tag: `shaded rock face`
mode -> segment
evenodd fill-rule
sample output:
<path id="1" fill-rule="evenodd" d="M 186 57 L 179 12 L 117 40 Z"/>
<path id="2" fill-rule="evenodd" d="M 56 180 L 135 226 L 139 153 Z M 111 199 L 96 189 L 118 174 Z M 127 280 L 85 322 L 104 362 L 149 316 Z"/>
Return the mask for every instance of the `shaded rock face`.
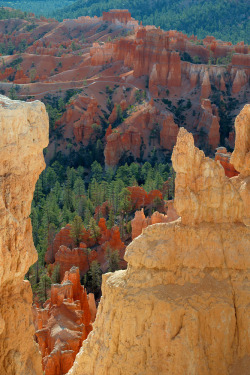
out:
<path id="1" fill-rule="evenodd" d="M 42 374 L 41 361 L 38 349 L 33 340 L 34 328 L 31 315 L 32 293 L 29 281 L 24 281 L 24 277 L 29 268 L 38 258 L 33 243 L 31 222 L 29 218 L 35 185 L 39 175 L 45 167 L 43 155 L 43 148 L 47 146 L 49 122 L 44 105 L 37 101 L 30 103 L 26 103 L 19 101 L 13 101 L 0 95 L 0 156 L 1 160 L 0 167 L 0 232 L 0 373 L 8 375 L 35 375 Z"/>
<path id="2" fill-rule="evenodd" d="M 216 162 L 218 159 L 220 163 L 223 167 L 225 171 L 226 176 L 230 178 L 239 175 L 239 174 L 238 170 L 237 172 L 233 165 L 230 161 L 231 157 L 231 153 L 226 151 L 228 150 L 224 147 L 218 147 L 216 151 L 215 158 Z"/>
<path id="3" fill-rule="evenodd" d="M 109 127 L 107 135 L 107 143 L 104 151 L 106 167 L 113 167 L 117 165 L 123 154 L 127 152 L 136 159 L 143 155 L 145 159 L 153 148 L 160 146 L 167 151 L 171 151 L 176 141 L 179 129 L 178 125 L 174 122 L 173 115 L 165 112 L 160 112 L 151 102 L 144 106 L 140 106 L 139 110 L 131 116 L 122 124 L 117 127 L 113 133 Z"/>
<path id="4" fill-rule="evenodd" d="M 203 99 L 201 105 L 201 117 L 198 126 L 197 130 L 201 132 L 202 131 L 205 135 L 207 138 L 206 142 L 213 150 L 220 145 L 220 127 L 219 122 L 218 109 L 215 104 L 211 105 L 211 103 L 209 99 Z M 204 141 L 203 140 L 201 136 L 200 138 L 200 142 Z"/>
<path id="5" fill-rule="evenodd" d="M 44 310 L 34 306 L 33 310 L 33 314 L 36 331 L 36 336 L 43 359 L 43 369 L 45 375 L 63 375 L 67 373 L 72 366 L 76 355 L 80 348 L 82 343 L 87 337 L 92 328 L 92 322 L 94 321 L 96 310 L 95 312 L 92 295 L 91 299 L 91 305 L 92 315 L 89 306 L 87 294 L 84 288 L 80 283 L 79 268 L 73 267 L 65 273 L 63 280 L 61 284 L 53 284 L 51 290 L 51 298 L 44 303 Z"/>
<path id="6" fill-rule="evenodd" d="M 247 375 L 250 366 L 249 307 L 249 285 L 247 279 L 249 265 L 250 229 L 245 223 L 249 216 L 246 209 L 247 204 L 243 191 L 248 189 L 249 174 L 240 175 L 231 179 L 225 176 L 223 167 L 217 162 L 205 157 L 203 152 L 194 146 L 192 135 L 182 128 L 179 133 L 172 157 L 174 167 L 176 171 L 176 183 L 175 206 L 182 217 L 174 222 L 151 225 L 127 247 L 125 258 L 128 262 L 128 270 L 103 275 L 103 295 L 98 311 L 93 330 L 79 352 L 69 375 L 90 375 L 141 374 L 146 375 L 161 374 L 184 375 L 188 374 L 203 375 Z M 236 141 L 238 132 L 250 130 L 249 105 L 237 119 L 241 126 L 236 126 Z M 240 167 L 249 153 L 249 144 L 241 155 L 236 147 L 233 160 L 239 160 Z M 230 209 L 233 201 L 234 210 Z"/>

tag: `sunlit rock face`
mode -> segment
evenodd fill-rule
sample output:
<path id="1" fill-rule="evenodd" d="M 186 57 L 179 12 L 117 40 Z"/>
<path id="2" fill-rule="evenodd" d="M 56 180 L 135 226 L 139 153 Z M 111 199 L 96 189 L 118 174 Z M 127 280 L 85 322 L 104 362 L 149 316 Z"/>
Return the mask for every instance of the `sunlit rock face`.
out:
<path id="1" fill-rule="evenodd" d="M 192 135 L 183 129 L 180 130 L 172 158 L 176 174 L 175 205 L 180 218 L 174 222 L 157 224 L 149 226 L 127 247 L 125 258 L 128 263 L 128 270 L 103 275 L 103 295 L 98 311 L 93 330 L 83 344 L 69 375 L 124 375 L 131 374 L 146 375 L 159 374 L 184 375 L 188 374 L 203 375 L 247 375 L 250 367 L 249 308 L 249 285 L 248 281 L 250 237 L 249 222 L 249 158 L 250 106 L 246 106 L 236 120 L 236 147 L 231 161 L 241 175 L 228 179 L 220 163 L 205 157 L 204 153 L 195 147 Z"/>
<path id="2" fill-rule="evenodd" d="M 24 281 L 24 277 L 29 268 L 37 260 L 37 254 L 33 244 L 31 221 L 29 217 L 36 182 L 45 165 L 42 149 L 48 145 L 48 132 L 49 124 L 45 106 L 40 102 L 25 103 L 20 101 L 13 101 L 0 95 L 0 224 L 0 373 L 7 375 L 42 375 L 41 358 L 37 346 L 33 340 L 34 328 L 31 315 L 32 293 L 29 281 Z"/>

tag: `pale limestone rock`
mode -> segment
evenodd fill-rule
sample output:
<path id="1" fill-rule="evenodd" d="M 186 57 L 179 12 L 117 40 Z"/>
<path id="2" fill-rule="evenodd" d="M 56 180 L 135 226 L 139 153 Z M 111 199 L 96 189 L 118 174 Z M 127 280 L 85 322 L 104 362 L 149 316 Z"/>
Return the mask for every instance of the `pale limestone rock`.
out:
<path id="1" fill-rule="evenodd" d="M 237 117 L 235 122 L 236 134 L 235 149 L 231 157 L 231 162 L 234 166 L 240 173 L 240 175 L 231 179 L 231 180 L 235 187 L 239 192 L 245 208 L 244 213 L 244 221 L 250 226 L 250 106 L 248 103 L 243 109 Z"/>
<path id="2" fill-rule="evenodd" d="M 32 303 L 32 292 L 28 281 L 23 281 L 25 275 L 29 268 L 37 260 L 37 254 L 33 243 L 31 221 L 29 217 L 36 182 L 39 175 L 45 166 L 43 154 L 43 149 L 48 143 L 48 117 L 44 105 L 37 101 L 30 103 L 26 103 L 19 101 L 13 101 L 0 95 L 0 220 L 0 373 L 6 375 L 42 375 L 41 359 L 36 345 L 33 340 L 34 329 L 32 321 L 31 307 Z"/>
<path id="3" fill-rule="evenodd" d="M 204 152 L 195 147 L 193 136 L 182 127 L 179 132 L 177 142 L 172 155 L 173 166 L 176 172 L 175 207 L 178 213 L 182 218 L 182 223 L 186 225 L 191 225 L 198 224 L 202 222 L 220 223 L 231 222 L 243 223 L 244 211 L 245 207 L 238 191 L 230 180 L 225 175 L 224 168 L 217 162 L 205 156 Z"/>
<path id="4" fill-rule="evenodd" d="M 250 230 L 245 224 L 246 213 L 245 204 L 235 184 L 225 176 L 223 168 L 216 162 L 205 157 L 203 152 L 194 147 L 192 136 L 181 128 L 173 156 L 173 162 L 177 173 L 175 202 L 178 212 L 182 217 L 174 222 L 151 225 L 127 247 L 125 258 L 128 263 L 128 270 L 103 275 L 103 295 L 94 325 L 94 329 L 83 344 L 69 375 L 223 375 L 248 375 L 250 366 L 250 339 L 249 335 L 250 317 L 249 305 Z"/>
<path id="5" fill-rule="evenodd" d="M 234 166 L 236 170 L 237 170 L 244 176 L 250 176 L 250 104 L 247 104 L 240 113 L 237 117 L 235 123 L 236 132 L 235 147 L 234 151 L 231 157 L 231 162 Z"/>

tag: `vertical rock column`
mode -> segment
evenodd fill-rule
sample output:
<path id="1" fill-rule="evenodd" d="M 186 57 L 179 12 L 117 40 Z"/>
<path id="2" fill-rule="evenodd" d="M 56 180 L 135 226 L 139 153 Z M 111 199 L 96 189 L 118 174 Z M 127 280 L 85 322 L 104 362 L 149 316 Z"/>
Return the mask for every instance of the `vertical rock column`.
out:
<path id="1" fill-rule="evenodd" d="M 0 373 L 7 375 L 35 375 L 42 374 L 41 358 L 37 346 L 33 340 L 34 330 L 31 313 L 32 293 L 29 281 L 24 281 L 24 277 L 30 267 L 37 259 L 37 254 L 33 242 L 31 221 L 29 217 L 36 182 L 45 165 L 42 149 L 48 145 L 48 130 L 49 126 L 48 117 L 44 105 L 37 101 L 30 103 L 26 103 L 19 101 L 13 101 L 0 95 Z"/>

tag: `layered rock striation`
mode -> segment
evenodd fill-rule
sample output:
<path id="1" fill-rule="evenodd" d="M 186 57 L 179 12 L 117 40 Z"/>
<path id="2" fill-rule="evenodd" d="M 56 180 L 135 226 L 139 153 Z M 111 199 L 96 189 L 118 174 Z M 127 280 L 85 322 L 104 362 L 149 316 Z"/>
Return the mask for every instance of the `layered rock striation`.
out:
<path id="1" fill-rule="evenodd" d="M 29 218 L 35 185 L 39 175 L 45 166 L 43 154 L 43 149 L 48 143 L 48 130 L 49 126 L 48 117 L 44 105 L 37 101 L 30 103 L 26 103 L 19 101 L 13 101 L 4 96 L 0 96 L 0 199 L 0 373 L 7 375 L 42 375 L 41 359 L 38 349 L 33 340 L 34 328 L 32 321 L 31 307 L 32 303 L 32 291 L 28 281 L 24 281 L 24 277 L 29 268 L 37 259 L 37 254 L 33 243 L 31 222 Z"/>
<path id="2" fill-rule="evenodd" d="M 249 162 L 250 106 L 246 106 L 236 120 L 236 147 L 231 160 L 241 174 L 229 179 L 220 163 L 205 157 L 204 153 L 195 147 L 193 137 L 181 127 L 172 158 L 176 173 L 175 206 L 181 218 L 174 222 L 151 225 L 127 247 L 125 258 L 128 262 L 128 270 L 103 275 L 103 294 L 92 333 L 83 344 L 69 375 L 100 374 L 104 375 L 131 374 L 145 375 L 160 374 L 184 375 L 188 374 L 203 375 L 247 375 L 250 366 L 249 307 L 249 251 L 250 245 L 249 214 Z M 243 145 L 239 143 L 243 138 Z"/>

